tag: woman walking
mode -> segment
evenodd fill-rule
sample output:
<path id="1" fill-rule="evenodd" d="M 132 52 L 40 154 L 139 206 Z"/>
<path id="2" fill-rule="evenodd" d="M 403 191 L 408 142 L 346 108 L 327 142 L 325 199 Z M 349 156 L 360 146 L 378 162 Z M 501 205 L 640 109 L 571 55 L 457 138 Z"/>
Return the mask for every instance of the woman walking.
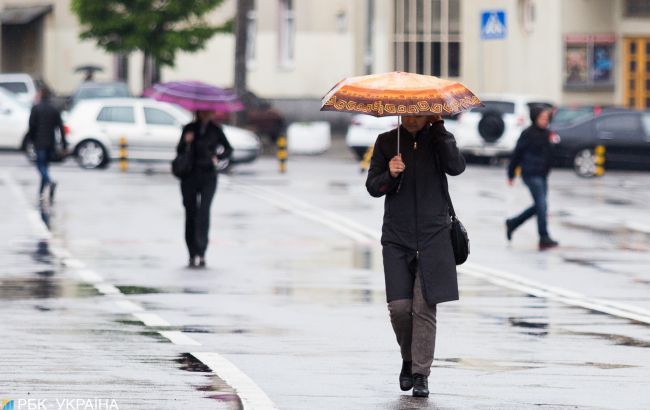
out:
<path id="1" fill-rule="evenodd" d="M 547 203 L 548 181 L 551 165 L 551 132 L 548 128 L 551 117 L 551 111 L 543 107 L 530 107 L 532 125 L 522 132 L 512 156 L 508 169 L 508 184 L 513 187 L 516 167 L 521 166 L 522 179 L 530 191 L 534 204 L 517 216 L 506 220 L 506 235 L 509 242 L 515 230 L 533 216 L 537 217 L 539 240 L 539 249 L 544 250 L 558 246 L 558 242 L 550 238 L 547 226 Z"/>
<path id="2" fill-rule="evenodd" d="M 232 149 L 221 127 L 213 121 L 214 111 L 197 111 L 193 122 L 186 125 L 183 129 L 181 138 L 177 147 L 177 153 L 181 154 L 191 148 L 192 162 L 192 172 L 181 179 L 181 189 L 185 211 L 185 238 L 189 254 L 189 267 L 206 267 L 205 255 L 208 243 L 208 236 L 210 221 L 210 209 L 212 200 L 216 191 L 218 175 L 216 168 L 218 161 L 228 159 L 232 153 Z"/>
<path id="3" fill-rule="evenodd" d="M 438 115 L 432 117 L 420 116 L 401 117 L 399 153 L 395 155 L 398 142 L 398 129 L 380 135 L 376 141 L 366 183 L 367 191 L 374 197 L 386 196 L 382 233 L 383 259 L 389 315 L 401 351 L 402 367 L 399 377 L 400 387 L 404 392 L 413 388 L 413 396 L 426 398 L 429 394 L 428 381 L 435 349 L 437 304 L 458 299 L 457 272 L 450 237 L 450 221 L 449 206 L 442 183 L 443 173 L 457 176 L 465 170 L 465 162 L 457 147 L 453 135 L 446 131 L 442 118 Z"/>

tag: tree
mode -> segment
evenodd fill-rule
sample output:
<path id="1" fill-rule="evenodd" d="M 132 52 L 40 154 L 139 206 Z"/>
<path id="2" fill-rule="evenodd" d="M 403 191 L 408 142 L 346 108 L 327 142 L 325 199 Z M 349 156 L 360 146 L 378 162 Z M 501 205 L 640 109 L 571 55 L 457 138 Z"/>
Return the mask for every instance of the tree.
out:
<path id="1" fill-rule="evenodd" d="M 232 19 L 221 26 L 213 26 L 205 21 L 205 15 L 221 4 L 222 0 L 72 0 L 71 9 L 78 17 L 84 29 L 80 35 L 81 39 L 94 39 L 101 48 L 113 53 L 129 53 L 140 50 L 144 55 L 143 74 L 144 87 L 150 86 L 153 74 L 161 66 L 174 66 L 177 51 L 195 52 L 203 48 L 205 44 L 216 32 L 232 32 Z"/>
<path id="2" fill-rule="evenodd" d="M 247 86 L 247 56 L 248 34 L 248 15 L 251 11 L 253 6 L 252 0 L 237 0 L 237 10 L 235 28 L 235 61 L 234 84 L 234 90 L 237 96 L 242 97 L 246 90 Z M 246 122 L 245 111 L 236 112 L 234 118 L 235 125 L 241 126 Z"/>

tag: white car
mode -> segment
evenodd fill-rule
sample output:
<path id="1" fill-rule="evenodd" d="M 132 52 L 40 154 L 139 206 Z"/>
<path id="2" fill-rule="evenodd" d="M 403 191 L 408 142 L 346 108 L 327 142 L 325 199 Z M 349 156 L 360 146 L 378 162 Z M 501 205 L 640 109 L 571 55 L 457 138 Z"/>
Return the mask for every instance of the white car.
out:
<path id="1" fill-rule="evenodd" d="M 35 103 L 36 95 L 40 84 L 29 75 L 25 73 L 2 73 L 0 76 L 0 88 L 4 89 L 13 93 L 24 103 L 30 106 Z"/>
<path id="2" fill-rule="evenodd" d="M 530 115 L 530 108 L 534 106 L 552 107 L 554 105 L 546 99 L 522 95 L 485 95 L 480 97 L 484 106 L 473 109 L 460 115 L 457 121 L 455 136 L 460 150 L 463 154 L 477 157 L 494 158 L 509 156 L 514 149 L 522 131 L 531 124 Z"/>
<path id="3" fill-rule="evenodd" d="M 0 148 L 5 149 L 24 149 L 26 141 L 25 139 L 28 129 L 29 118 L 31 110 L 31 106 L 18 99 L 14 94 L 0 87 Z"/>
<path id="4" fill-rule="evenodd" d="M 76 158 L 81 167 L 89 169 L 106 167 L 111 160 L 119 158 L 120 138 L 126 138 L 128 160 L 153 161 L 171 161 L 175 156 L 183 125 L 193 120 L 191 113 L 177 106 L 149 99 L 131 98 L 97 99 L 80 101 L 66 116 L 65 123 L 69 148 Z M 261 144 L 258 136 L 251 131 L 236 127 L 223 125 L 224 132 L 233 149 L 233 154 L 230 161 L 221 161 L 221 170 L 232 164 L 254 161 L 261 153 Z"/>

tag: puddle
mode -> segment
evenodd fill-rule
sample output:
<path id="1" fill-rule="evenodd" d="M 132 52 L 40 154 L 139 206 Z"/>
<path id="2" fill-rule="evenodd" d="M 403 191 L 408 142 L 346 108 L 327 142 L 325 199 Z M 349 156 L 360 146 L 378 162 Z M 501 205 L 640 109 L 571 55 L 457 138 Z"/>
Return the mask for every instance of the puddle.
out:
<path id="1" fill-rule="evenodd" d="M 182 353 L 174 362 L 180 364 L 180 370 L 197 373 L 211 373 L 205 377 L 209 380 L 208 384 L 195 387 L 195 390 L 207 393 L 205 398 L 215 400 L 222 402 L 229 403 L 228 408 L 232 410 L 242 410 L 243 406 L 241 400 L 234 389 L 218 376 L 218 369 L 211 369 L 197 359 L 192 355 L 188 353 Z"/>
<path id="2" fill-rule="evenodd" d="M 191 288 L 159 288 L 138 286 L 124 285 L 115 285 L 123 294 L 128 295 L 151 294 L 208 294 L 209 292 L 205 290 L 201 289 Z"/>
<path id="3" fill-rule="evenodd" d="M 345 302 L 350 303 L 361 303 L 368 304 L 385 302 L 385 291 L 382 289 L 371 290 L 373 289 L 337 288 L 311 287 L 279 286 L 275 286 L 272 290 L 273 294 L 286 296 L 291 298 L 314 303 L 321 303 L 329 305 Z"/>
<path id="4" fill-rule="evenodd" d="M 39 272 L 43 277 L 26 279 L 4 279 L 0 281 L 0 300 L 39 299 L 69 297 L 88 297 L 101 295 L 92 285 L 79 283 L 63 278 L 52 278 L 53 272 L 50 276 L 49 271 Z"/>
<path id="5" fill-rule="evenodd" d="M 585 336 L 590 337 L 601 338 L 610 341 L 614 344 L 622 346 L 647 348 L 650 348 L 650 341 L 642 340 L 627 336 L 622 335 L 605 333 L 589 332 L 580 332 L 560 330 L 558 332 L 560 333 L 579 336 Z"/>
<path id="6" fill-rule="evenodd" d="M 192 355 L 188 353 L 183 353 L 174 361 L 180 365 L 179 369 L 186 371 L 193 372 L 210 373 L 211 369 L 207 366 L 201 362 Z"/>

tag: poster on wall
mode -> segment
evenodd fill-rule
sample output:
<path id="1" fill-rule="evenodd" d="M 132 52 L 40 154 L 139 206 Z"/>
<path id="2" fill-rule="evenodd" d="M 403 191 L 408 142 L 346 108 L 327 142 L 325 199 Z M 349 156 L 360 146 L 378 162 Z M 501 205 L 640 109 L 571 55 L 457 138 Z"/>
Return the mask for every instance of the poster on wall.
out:
<path id="1" fill-rule="evenodd" d="M 615 36 L 611 34 L 589 35 L 584 35 L 569 35 L 565 36 L 565 46 L 564 83 L 566 88 L 576 88 L 583 89 L 609 87 L 613 87 L 614 83 L 614 54 Z"/>

